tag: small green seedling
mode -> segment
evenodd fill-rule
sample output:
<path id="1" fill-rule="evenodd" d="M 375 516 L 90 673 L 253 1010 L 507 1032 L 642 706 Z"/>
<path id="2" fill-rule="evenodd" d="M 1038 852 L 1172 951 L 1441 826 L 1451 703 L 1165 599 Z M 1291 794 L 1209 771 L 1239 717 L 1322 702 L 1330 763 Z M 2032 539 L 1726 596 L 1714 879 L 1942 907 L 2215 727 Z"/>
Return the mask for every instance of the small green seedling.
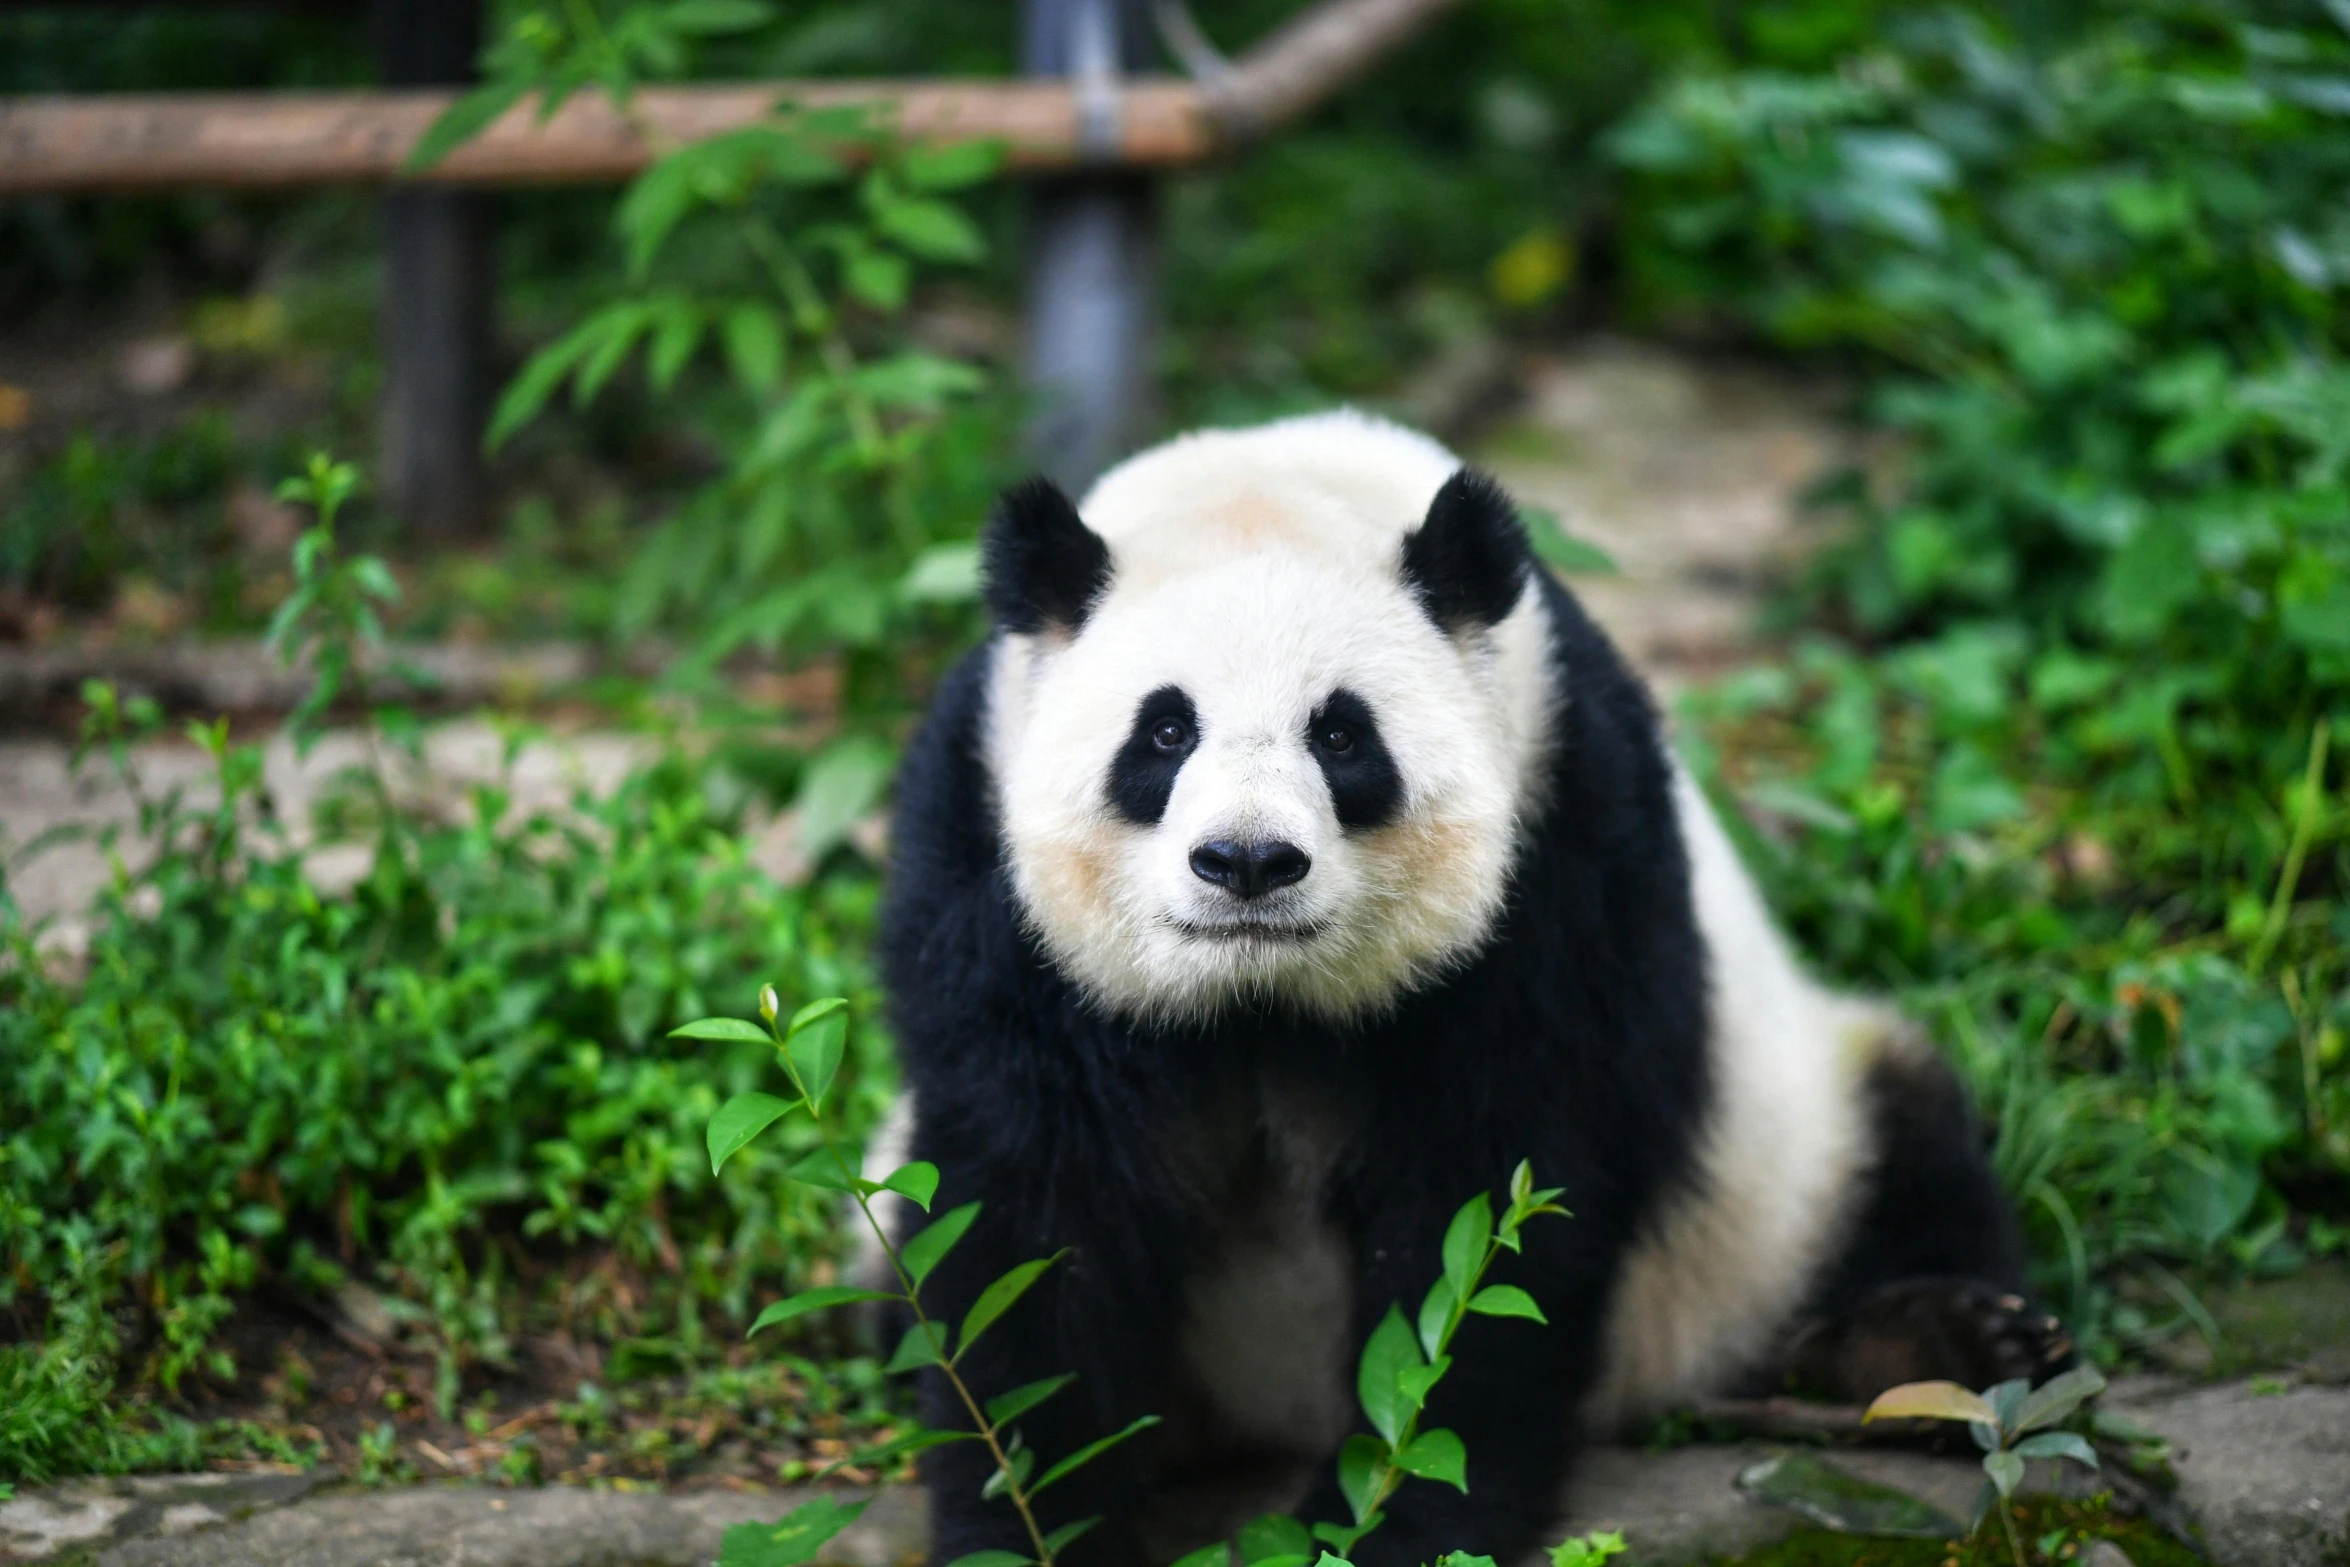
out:
<path id="1" fill-rule="evenodd" d="M 2049 1430 L 2105 1388 L 2105 1379 L 2092 1367 L 2083 1366 L 2058 1376 L 2035 1391 L 2027 1380 L 2010 1380 L 1977 1394 L 1949 1380 L 1902 1384 L 1877 1396 L 1863 1418 L 1915 1418 L 1965 1421 L 1983 1454 L 1982 1466 L 1988 1480 L 1977 1512 L 1977 1522 L 1995 1504 L 2017 1567 L 2026 1566 L 2010 1503 L 2031 1458 L 2069 1459 L 2097 1470 L 2099 1457 L 2086 1439 L 2071 1431 Z"/>
<path id="2" fill-rule="evenodd" d="M 1551 1567 L 1600 1567 L 1609 1560 L 1624 1553 L 1629 1548 L 1621 1531 L 1605 1531 L 1565 1539 L 1547 1552 Z"/>

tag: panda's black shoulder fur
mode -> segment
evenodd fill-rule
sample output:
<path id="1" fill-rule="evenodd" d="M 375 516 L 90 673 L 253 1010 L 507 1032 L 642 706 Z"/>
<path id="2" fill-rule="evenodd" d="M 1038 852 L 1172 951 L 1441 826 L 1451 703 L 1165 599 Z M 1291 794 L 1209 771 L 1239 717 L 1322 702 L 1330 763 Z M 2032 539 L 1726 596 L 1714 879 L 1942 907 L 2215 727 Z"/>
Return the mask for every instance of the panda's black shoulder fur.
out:
<path id="1" fill-rule="evenodd" d="M 920 1107 L 914 1152 L 944 1172 L 935 1211 L 976 1198 L 987 1208 L 925 1295 L 952 1312 L 1012 1263 L 1069 1247 L 1069 1258 L 965 1362 L 985 1393 L 1069 1369 L 1081 1383 L 1028 1417 L 1030 1442 L 1047 1456 L 1160 1407 L 1186 1266 L 1201 1229 L 1194 1196 L 1168 1163 L 1162 1131 L 1218 1084 L 1274 1067 L 1349 1100 L 1357 1128 L 1330 1184 L 1330 1217 L 1358 1247 L 1356 1344 L 1392 1300 L 1415 1305 L 1440 1270 L 1438 1243 L 1455 1208 L 1529 1158 L 1538 1184 L 1561 1187 L 1574 1218 L 1541 1222 L 1496 1276 L 1532 1291 L 1551 1324 L 1473 1317 L 1429 1415 L 1469 1438 L 1472 1505 L 1443 1486 L 1415 1486 L 1389 1526 L 1364 1542 L 1362 1560 L 1424 1561 L 1454 1547 L 1500 1554 L 1534 1543 L 1572 1440 L 1572 1411 L 1596 1374 L 1610 1290 L 1626 1250 L 1663 1194 L 1693 1177 L 1695 1141 L 1707 1103 L 1706 974 L 1663 738 L 1647 693 L 1571 596 L 1544 576 L 1555 714 L 1543 807 L 1523 843 L 1504 916 L 1480 953 L 1371 1021 L 1343 1028 L 1266 1015 L 1232 1018 L 1208 1028 L 1139 1028 L 1095 1011 L 1054 971 L 1022 928 L 1011 888 L 983 746 L 993 641 L 969 654 L 947 679 L 902 771 L 880 953 L 903 1070 Z M 1112 1515 L 1077 1555 L 1108 1563 L 1133 1556 L 1118 1501 L 1149 1472 L 1149 1441 L 1135 1442 L 1051 1494 L 1057 1516 Z M 934 1558 L 1005 1543 L 961 1509 L 938 1520 Z M 970 1443 L 932 1454 L 940 1497 L 979 1483 Z"/>

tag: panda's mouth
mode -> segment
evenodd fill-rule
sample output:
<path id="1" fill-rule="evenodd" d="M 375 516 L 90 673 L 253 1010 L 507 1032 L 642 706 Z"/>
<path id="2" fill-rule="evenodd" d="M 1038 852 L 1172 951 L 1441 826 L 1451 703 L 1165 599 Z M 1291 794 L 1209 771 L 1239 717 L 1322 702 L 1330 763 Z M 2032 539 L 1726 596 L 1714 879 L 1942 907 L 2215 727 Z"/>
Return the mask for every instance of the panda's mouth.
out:
<path id="1" fill-rule="evenodd" d="M 1329 925 L 1324 922 L 1284 923 L 1254 919 L 1216 922 L 1176 921 L 1171 922 L 1178 933 L 1188 939 L 1226 943 L 1262 942 L 1286 945 L 1299 945 L 1311 942 L 1328 933 Z"/>

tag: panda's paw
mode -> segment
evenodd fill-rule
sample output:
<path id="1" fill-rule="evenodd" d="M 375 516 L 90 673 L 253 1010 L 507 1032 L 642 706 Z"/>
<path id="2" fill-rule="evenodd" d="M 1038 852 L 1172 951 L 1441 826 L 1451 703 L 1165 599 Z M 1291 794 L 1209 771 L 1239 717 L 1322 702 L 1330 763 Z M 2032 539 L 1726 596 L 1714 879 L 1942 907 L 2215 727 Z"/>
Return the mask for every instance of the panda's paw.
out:
<path id="1" fill-rule="evenodd" d="M 1927 1278 L 1901 1281 L 1881 1288 L 1838 1322 L 1818 1325 L 1800 1339 L 1791 1367 L 1800 1382 L 1864 1405 L 1887 1387 L 1913 1381 L 1950 1380 L 1978 1389 L 2021 1377 L 2037 1383 L 2071 1366 L 2078 1359 L 2071 1338 L 2057 1320 L 2022 1297 L 1990 1284 L 1969 1279 Z"/>
<path id="2" fill-rule="evenodd" d="M 1947 1334 L 1955 1359 L 1964 1366 L 1966 1374 L 1951 1377 L 1977 1389 L 2020 1378 L 2037 1384 L 2077 1363 L 2075 1344 L 2058 1319 L 2021 1296 L 1987 1284 L 1965 1281 L 1949 1286 Z"/>

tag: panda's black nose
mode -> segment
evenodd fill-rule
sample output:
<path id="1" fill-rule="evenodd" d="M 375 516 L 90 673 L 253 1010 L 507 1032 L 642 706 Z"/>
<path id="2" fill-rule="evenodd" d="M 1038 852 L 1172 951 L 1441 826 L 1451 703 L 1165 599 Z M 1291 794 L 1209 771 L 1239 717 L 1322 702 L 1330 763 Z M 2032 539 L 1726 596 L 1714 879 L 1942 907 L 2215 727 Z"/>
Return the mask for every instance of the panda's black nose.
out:
<path id="1" fill-rule="evenodd" d="M 1198 878 L 1224 888 L 1245 900 L 1300 882 L 1310 870 L 1310 858 L 1297 846 L 1281 841 L 1243 843 L 1235 840 L 1211 840 L 1196 847 L 1190 855 L 1190 866 Z"/>

